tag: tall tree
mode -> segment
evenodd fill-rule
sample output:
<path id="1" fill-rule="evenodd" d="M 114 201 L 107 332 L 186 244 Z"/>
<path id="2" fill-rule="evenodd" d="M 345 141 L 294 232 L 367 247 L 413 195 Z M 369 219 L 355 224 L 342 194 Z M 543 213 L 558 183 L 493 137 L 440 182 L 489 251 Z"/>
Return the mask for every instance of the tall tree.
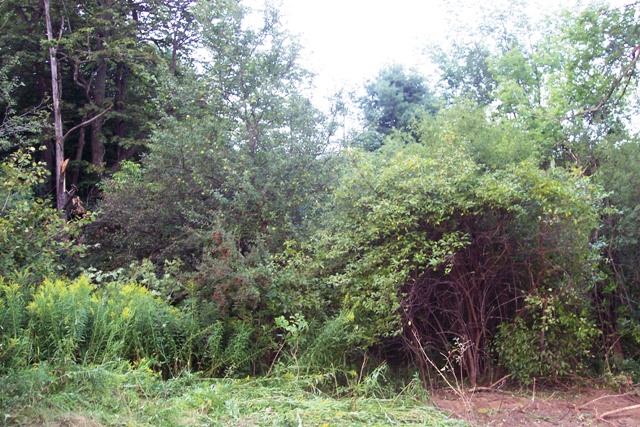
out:
<path id="1" fill-rule="evenodd" d="M 430 47 L 430 57 L 440 72 L 440 81 L 445 99 L 452 101 L 459 97 L 463 97 L 485 106 L 491 104 L 495 98 L 494 92 L 498 84 L 492 64 L 493 56 L 499 56 L 512 49 L 514 45 L 527 46 L 527 52 L 534 47 L 537 38 L 535 29 L 536 25 L 527 13 L 528 2 L 524 0 L 505 1 L 501 0 L 490 4 L 480 3 L 472 4 L 461 1 L 452 1 L 447 4 L 447 29 L 444 34 L 446 40 L 442 45 Z"/>
<path id="2" fill-rule="evenodd" d="M 196 11 L 202 30 L 202 42 L 208 50 L 209 61 L 201 66 L 204 71 L 200 76 L 195 69 L 189 83 L 170 96 L 174 117 L 166 117 L 152 139 L 150 154 L 145 160 L 141 171 L 122 176 L 122 180 L 130 180 L 130 187 L 113 180 L 108 188 L 102 208 L 103 216 L 94 229 L 102 240 L 103 248 L 111 248 L 112 266 L 149 256 L 156 261 L 179 256 L 193 266 L 200 261 L 204 235 L 208 239 L 210 229 L 218 227 L 234 235 L 243 254 L 263 242 L 269 250 L 277 250 L 285 240 L 300 233 L 317 200 L 322 198 L 328 181 L 332 178 L 330 145 L 333 126 L 301 93 L 310 75 L 299 66 L 299 47 L 282 28 L 277 11 L 269 7 L 262 12 L 262 23 L 252 26 L 245 21 L 250 11 L 235 0 L 213 3 L 201 3 Z M 100 233 L 100 227 L 108 227 L 108 236 Z"/>
<path id="3" fill-rule="evenodd" d="M 381 135 L 378 139 L 370 148 L 374 149 L 381 144 L 380 139 L 394 130 L 407 131 L 410 125 L 422 114 L 433 114 L 439 109 L 437 100 L 427 84 L 425 78 L 415 73 L 405 71 L 402 65 L 395 64 L 381 70 L 375 80 L 368 82 L 365 86 L 366 95 L 358 100 L 364 116 L 365 125 Z"/>
<path id="4" fill-rule="evenodd" d="M 68 193 L 66 186 L 65 172 L 68 160 L 64 160 L 64 141 L 70 132 L 80 127 L 83 127 L 100 119 L 108 110 L 103 111 L 92 118 L 71 129 L 67 134 L 63 134 L 62 115 L 60 103 L 62 99 L 62 91 L 60 82 L 58 61 L 52 27 L 50 7 L 50 0 L 43 0 L 47 34 L 47 39 L 49 43 L 49 57 L 51 76 L 51 88 L 53 109 L 52 110 L 54 125 L 55 151 L 55 162 L 54 169 L 56 196 L 56 207 L 59 211 L 64 212 L 68 205 L 73 194 Z"/>
<path id="5" fill-rule="evenodd" d="M 55 156 L 68 161 L 65 175 L 58 178 L 52 188 L 64 199 L 64 194 L 58 184 L 66 178 L 70 185 L 82 187 L 85 196 L 106 168 L 114 168 L 124 159 L 131 158 L 141 147 L 142 141 L 151 131 L 160 114 L 154 98 L 158 83 L 167 80 L 161 73 L 177 73 L 182 52 L 191 49 L 194 20 L 190 14 L 190 3 L 149 1 L 133 2 L 118 0 L 88 0 L 71 4 L 63 0 L 50 0 L 46 2 L 5 0 L 0 7 L 8 18 L 0 38 L 0 63 L 14 62 L 13 71 L 22 76 L 25 86 L 14 91 L 15 112 L 26 111 L 46 101 L 60 103 L 59 108 L 51 108 L 61 120 L 51 120 L 59 142 L 61 134 L 66 134 L 64 149 L 60 143 L 50 142 L 42 135 L 48 149 L 43 153 L 53 175 L 62 163 Z M 55 85 L 59 91 L 54 95 L 52 90 Z M 53 71 L 57 76 L 57 80 L 51 78 Z M 81 171 L 86 172 L 83 181 Z"/>

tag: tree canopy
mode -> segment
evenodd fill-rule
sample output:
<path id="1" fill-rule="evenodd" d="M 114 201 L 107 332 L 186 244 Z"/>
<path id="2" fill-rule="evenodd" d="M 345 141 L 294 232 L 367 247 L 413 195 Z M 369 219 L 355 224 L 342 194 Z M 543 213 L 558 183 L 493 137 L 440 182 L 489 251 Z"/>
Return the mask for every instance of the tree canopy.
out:
<path id="1" fill-rule="evenodd" d="M 382 69 L 375 80 L 367 82 L 365 89 L 366 94 L 358 101 L 363 113 L 365 126 L 376 133 L 370 137 L 371 141 L 364 141 L 365 148 L 371 150 L 378 148 L 382 143 L 381 139 L 395 131 L 408 131 L 415 122 L 424 114 L 434 114 L 438 109 L 438 100 L 428 85 L 425 78 L 416 73 L 406 71 L 402 65 L 396 64 Z"/>

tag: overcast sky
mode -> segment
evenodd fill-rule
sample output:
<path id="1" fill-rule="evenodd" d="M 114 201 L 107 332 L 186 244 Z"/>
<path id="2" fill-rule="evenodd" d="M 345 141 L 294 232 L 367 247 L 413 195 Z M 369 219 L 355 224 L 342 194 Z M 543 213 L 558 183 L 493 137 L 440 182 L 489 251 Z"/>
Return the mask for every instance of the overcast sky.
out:
<path id="1" fill-rule="evenodd" d="M 473 19 L 474 12 L 481 8 L 483 0 L 385 0 L 283 0 L 281 9 L 288 29 L 299 36 L 305 52 L 306 66 L 317 73 L 316 82 L 319 90 L 326 91 L 344 86 L 350 87 L 360 85 L 366 80 L 374 77 L 383 66 L 395 62 L 419 69 L 426 67 L 427 57 L 425 50 L 430 43 L 441 39 L 453 22 Z M 508 0 L 484 0 L 485 4 L 494 4 L 498 1 L 512 3 Z M 462 7 L 453 7 L 454 2 Z M 453 8 L 457 15 L 453 16 Z"/>
<path id="2" fill-rule="evenodd" d="M 289 29 L 300 36 L 307 60 L 306 65 L 318 74 L 318 84 L 323 87 L 356 84 L 374 76 L 385 64 L 396 61 L 415 67 L 426 59 L 422 52 L 430 37 L 438 33 L 444 13 L 439 0 L 427 1 L 405 0 L 384 1 L 368 0 L 283 0 L 282 10 Z"/>
<path id="3" fill-rule="evenodd" d="M 361 85 L 368 79 L 373 78 L 384 65 L 397 62 L 426 72 L 427 56 L 425 49 L 435 41 L 440 40 L 450 27 L 463 21 L 470 22 L 478 19 L 481 10 L 501 2 L 509 8 L 524 0 L 296 0 L 279 0 L 286 27 L 293 33 L 299 35 L 304 48 L 305 66 L 317 74 L 315 81 L 319 93 L 328 93 L 343 86 L 350 90 Z M 539 15 L 555 13 L 562 7 L 567 7 L 581 0 L 528 0 L 529 15 Z M 614 4 L 626 4 L 624 0 L 608 0 Z"/>

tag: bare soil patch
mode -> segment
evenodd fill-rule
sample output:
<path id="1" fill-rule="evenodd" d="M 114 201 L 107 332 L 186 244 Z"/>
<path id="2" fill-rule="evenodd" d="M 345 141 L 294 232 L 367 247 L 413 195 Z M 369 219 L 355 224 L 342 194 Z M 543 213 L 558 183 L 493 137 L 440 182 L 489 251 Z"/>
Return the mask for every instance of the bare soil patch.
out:
<path id="1" fill-rule="evenodd" d="M 582 388 L 570 391 L 547 391 L 540 393 L 495 390 L 490 392 L 466 393 L 463 399 L 449 390 L 433 392 L 433 404 L 438 408 L 450 412 L 453 417 L 464 419 L 476 426 L 510 426 L 559 426 L 574 427 L 593 426 L 636 427 L 640 426 L 640 390 L 623 393 L 610 390 Z"/>
<path id="2" fill-rule="evenodd" d="M 43 421 L 41 425 L 44 427 L 103 427 L 102 425 L 91 418 L 80 414 L 69 413 L 55 418 L 49 421 Z"/>

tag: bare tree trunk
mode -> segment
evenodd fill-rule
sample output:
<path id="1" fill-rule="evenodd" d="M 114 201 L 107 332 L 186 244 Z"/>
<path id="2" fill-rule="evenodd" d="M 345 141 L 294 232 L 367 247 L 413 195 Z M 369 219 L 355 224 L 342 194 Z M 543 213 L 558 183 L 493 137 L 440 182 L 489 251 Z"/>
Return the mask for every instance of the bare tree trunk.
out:
<path id="1" fill-rule="evenodd" d="M 91 124 L 93 129 L 93 123 L 97 122 L 101 123 L 102 118 L 112 107 L 107 108 L 100 113 L 76 126 L 63 135 L 62 115 L 60 105 L 62 95 L 57 58 L 57 50 L 53 43 L 53 33 L 50 10 L 50 0 L 43 0 L 44 4 L 47 34 L 47 39 L 50 43 L 49 54 L 51 73 L 52 99 L 53 105 L 55 148 L 55 160 L 53 165 L 55 178 L 56 200 L 56 208 L 66 216 L 65 211 L 72 197 L 66 190 L 65 174 L 66 164 L 64 157 L 64 141 L 69 134 L 78 129 Z M 104 68 L 106 80 L 106 64 Z M 103 93 L 102 91 L 104 101 L 104 90 Z"/>
<path id="2" fill-rule="evenodd" d="M 97 28 L 97 37 L 96 51 L 98 54 L 98 67 L 95 73 L 95 78 L 93 82 L 92 95 L 92 100 L 97 108 L 103 108 L 106 97 L 107 69 L 108 65 L 101 51 L 105 50 L 105 45 L 110 39 L 110 32 L 104 28 Z M 105 147 L 102 132 L 104 121 L 103 117 L 92 122 L 91 127 L 90 143 L 91 149 L 91 161 L 94 166 L 103 168 L 105 159 Z M 99 16 L 102 21 L 109 22 L 114 18 L 110 11 L 113 5 L 111 0 L 99 0 L 97 3 L 105 9 Z"/>
<path id="3" fill-rule="evenodd" d="M 57 50 L 53 43 L 53 34 L 50 10 L 50 0 L 44 0 L 47 36 L 47 40 L 51 43 L 49 49 L 49 56 L 51 72 L 52 99 L 53 105 L 54 130 L 55 140 L 55 159 L 54 163 L 56 198 L 56 207 L 60 212 L 65 210 L 68 200 L 68 195 L 66 191 L 63 167 L 64 157 L 64 140 L 60 102 L 62 96 L 58 70 L 57 54 Z"/>

